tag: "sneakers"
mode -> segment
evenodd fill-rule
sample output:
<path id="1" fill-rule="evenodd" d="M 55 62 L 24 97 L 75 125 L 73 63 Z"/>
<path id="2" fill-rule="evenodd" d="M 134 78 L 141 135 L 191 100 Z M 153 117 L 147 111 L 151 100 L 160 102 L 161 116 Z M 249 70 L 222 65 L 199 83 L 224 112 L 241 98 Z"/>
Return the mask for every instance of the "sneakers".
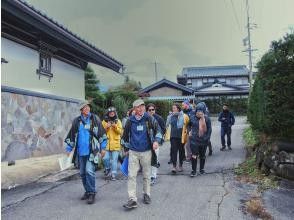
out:
<path id="1" fill-rule="evenodd" d="M 137 208 L 138 204 L 137 206 L 137 202 L 131 199 L 130 200 L 129 199 L 127 203 L 123 205 L 124 208 L 129 209 Z"/>
<path id="2" fill-rule="evenodd" d="M 172 174 L 176 174 L 176 168 L 174 166 L 171 171 Z"/>
<path id="3" fill-rule="evenodd" d="M 200 173 L 201 175 L 206 174 L 205 170 L 203 169 L 199 171 L 201 172 Z"/>
<path id="4" fill-rule="evenodd" d="M 156 178 L 152 177 L 151 176 L 151 180 L 150 185 L 154 185 L 156 182 Z"/>
<path id="5" fill-rule="evenodd" d="M 94 204 L 95 200 L 95 193 L 90 193 L 88 198 L 87 201 L 88 204 Z"/>
<path id="6" fill-rule="evenodd" d="M 109 176 L 111 170 L 109 169 L 105 169 L 104 174 L 105 177 Z"/>
<path id="7" fill-rule="evenodd" d="M 190 177 L 193 177 L 197 176 L 196 171 L 191 171 Z"/>
<path id="8" fill-rule="evenodd" d="M 181 166 L 180 165 L 177 169 L 178 172 L 183 172 L 183 167 Z"/>
<path id="9" fill-rule="evenodd" d="M 145 194 L 143 196 L 143 202 L 146 204 L 150 204 L 151 203 L 151 199 L 149 195 Z"/>
<path id="10" fill-rule="evenodd" d="M 228 146 L 228 150 L 232 150 L 231 146 Z"/>
<path id="11" fill-rule="evenodd" d="M 85 192 L 83 196 L 82 195 L 81 200 L 87 200 L 89 197 L 89 193 Z"/>
<path id="12" fill-rule="evenodd" d="M 227 146 L 222 146 L 222 149 L 221 147 L 220 151 L 224 151 L 226 147 Z"/>
<path id="13" fill-rule="evenodd" d="M 112 174 L 111 176 L 111 180 L 114 181 L 116 181 L 116 177 L 115 174 Z"/>

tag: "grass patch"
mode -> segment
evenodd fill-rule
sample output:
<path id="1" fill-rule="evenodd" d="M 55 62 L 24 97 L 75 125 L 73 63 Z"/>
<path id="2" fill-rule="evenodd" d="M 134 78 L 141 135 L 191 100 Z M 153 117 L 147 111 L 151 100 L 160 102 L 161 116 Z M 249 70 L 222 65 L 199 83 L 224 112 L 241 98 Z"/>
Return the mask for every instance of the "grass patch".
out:
<path id="1" fill-rule="evenodd" d="M 262 192 L 264 190 L 276 188 L 278 185 L 277 181 L 275 176 L 268 176 L 262 173 L 258 168 L 256 164 L 256 155 L 254 151 L 255 146 L 257 146 L 259 138 L 256 132 L 250 127 L 244 130 L 243 137 L 245 141 L 247 149 L 251 149 L 253 150 L 251 154 L 246 160 L 246 161 L 241 164 L 236 168 L 235 169 L 235 173 L 237 176 L 237 180 L 248 183 L 253 183 L 258 185 L 258 191 Z"/>
<path id="2" fill-rule="evenodd" d="M 245 141 L 246 147 L 251 147 L 251 148 L 258 144 L 258 136 L 256 132 L 250 127 L 248 127 L 248 129 L 247 127 L 243 133 L 243 137 Z"/>
<path id="3" fill-rule="evenodd" d="M 262 192 L 268 189 L 272 189 L 277 187 L 278 183 L 275 176 L 268 176 L 262 173 L 258 168 L 255 163 L 255 155 L 254 155 L 250 157 L 236 168 L 235 169 L 235 174 L 237 175 L 236 179 L 242 182 L 247 183 L 253 183 L 258 185 L 258 191 Z"/>

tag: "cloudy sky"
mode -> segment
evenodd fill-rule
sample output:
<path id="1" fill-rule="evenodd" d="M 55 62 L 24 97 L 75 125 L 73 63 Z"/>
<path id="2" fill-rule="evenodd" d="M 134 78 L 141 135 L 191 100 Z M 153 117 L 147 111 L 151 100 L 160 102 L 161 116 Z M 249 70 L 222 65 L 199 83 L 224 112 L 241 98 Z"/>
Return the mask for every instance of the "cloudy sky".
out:
<path id="1" fill-rule="evenodd" d="M 158 63 L 158 79 L 166 78 L 176 82 L 176 75 L 181 73 L 182 68 L 186 66 L 202 66 L 217 65 L 248 64 L 248 58 L 245 53 L 241 52 L 244 48 L 242 39 L 247 36 L 246 23 L 246 7 L 245 0 L 108 0 L 27 0 L 33 5 L 68 28 L 125 64 L 130 77 L 141 82 L 144 87 L 155 81 L 154 62 Z M 268 49 L 271 41 L 279 39 L 294 26 L 294 0 L 249 0 L 251 21 L 257 24 L 257 28 L 252 31 L 252 46 L 258 50 L 254 55 L 255 64 Z M 123 77 L 111 71 L 92 65 L 103 85 L 112 86 L 122 83 Z"/>

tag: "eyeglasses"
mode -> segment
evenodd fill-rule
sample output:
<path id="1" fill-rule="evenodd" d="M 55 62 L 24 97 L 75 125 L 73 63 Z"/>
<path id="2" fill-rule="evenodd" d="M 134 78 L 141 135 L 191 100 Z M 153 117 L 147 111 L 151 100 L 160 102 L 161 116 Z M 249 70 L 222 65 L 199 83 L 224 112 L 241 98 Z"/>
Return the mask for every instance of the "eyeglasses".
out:
<path id="1" fill-rule="evenodd" d="M 149 112 L 154 111 L 156 110 L 154 109 L 148 109 Z"/>

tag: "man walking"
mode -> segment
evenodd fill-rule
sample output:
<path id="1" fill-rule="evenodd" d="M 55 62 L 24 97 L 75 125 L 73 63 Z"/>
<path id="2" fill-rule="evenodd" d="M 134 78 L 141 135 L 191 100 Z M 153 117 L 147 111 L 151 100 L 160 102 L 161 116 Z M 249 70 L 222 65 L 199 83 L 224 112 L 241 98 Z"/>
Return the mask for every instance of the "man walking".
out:
<path id="1" fill-rule="evenodd" d="M 75 148 L 75 157 L 78 157 L 80 172 L 80 174 L 85 191 L 84 195 L 81 198 L 81 200 L 87 200 L 87 204 L 93 204 L 95 201 L 96 190 L 95 181 L 96 176 L 95 169 L 95 165 L 97 157 L 97 153 L 101 150 L 103 150 L 102 154 L 104 154 L 104 150 L 107 144 L 107 138 L 105 134 L 105 131 L 100 120 L 98 116 L 90 112 L 90 103 L 83 103 L 80 107 L 81 115 L 77 117 L 73 120 L 72 126 L 67 136 L 65 141 L 67 145 L 66 150 L 68 154 Z M 75 158 L 72 160 L 75 161 Z"/>
<path id="2" fill-rule="evenodd" d="M 141 165 L 143 169 L 143 201 L 146 205 L 151 203 L 150 192 L 150 185 L 151 163 L 151 148 L 156 151 L 162 138 L 161 132 L 157 122 L 153 116 L 148 115 L 145 111 L 145 104 L 143 100 L 139 99 L 133 102 L 133 106 L 136 114 L 131 116 L 126 123 L 126 126 L 122 137 L 124 142 L 125 147 L 129 149 L 128 180 L 128 192 L 129 198 L 127 203 L 123 205 L 126 209 L 131 209 L 137 207 L 136 182 L 137 173 Z"/>
<path id="3" fill-rule="evenodd" d="M 235 121 L 234 115 L 229 111 L 228 104 L 224 104 L 223 107 L 223 111 L 219 114 L 218 121 L 222 122 L 221 123 L 221 138 L 222 148 L 219 150 L 224 151 L 226 147 L 225 139 L 225 135 L 227 135 L 227 145 L 229 150 L 232 150 L 231 145 L 231 138 L 232 126 L 234 125 Z"/>
<path id="4" fill-rule="evenodd" d="M 156 112 L 156 106 L 152 103 L 151 103 L 147 105 L 147 110 L 149 115 L 154 117 L 158 123 L 159 126 L 161 130 L 163 137 L 164 135 L 166 130 L 165 123 L 164 119 L 159 115 Z M 158 167 L 159 167 L 159 163 L 158 159 L 159 155 L 159 148 L 158 148 L 153 152 L 152 150 L 152 159 L 151 166 L 152 164 L 151 171 L 151 185 L 153 185 L 156 183 Z M 163 141 L 163 139 L 160 144 L 161 145 Z"/>

